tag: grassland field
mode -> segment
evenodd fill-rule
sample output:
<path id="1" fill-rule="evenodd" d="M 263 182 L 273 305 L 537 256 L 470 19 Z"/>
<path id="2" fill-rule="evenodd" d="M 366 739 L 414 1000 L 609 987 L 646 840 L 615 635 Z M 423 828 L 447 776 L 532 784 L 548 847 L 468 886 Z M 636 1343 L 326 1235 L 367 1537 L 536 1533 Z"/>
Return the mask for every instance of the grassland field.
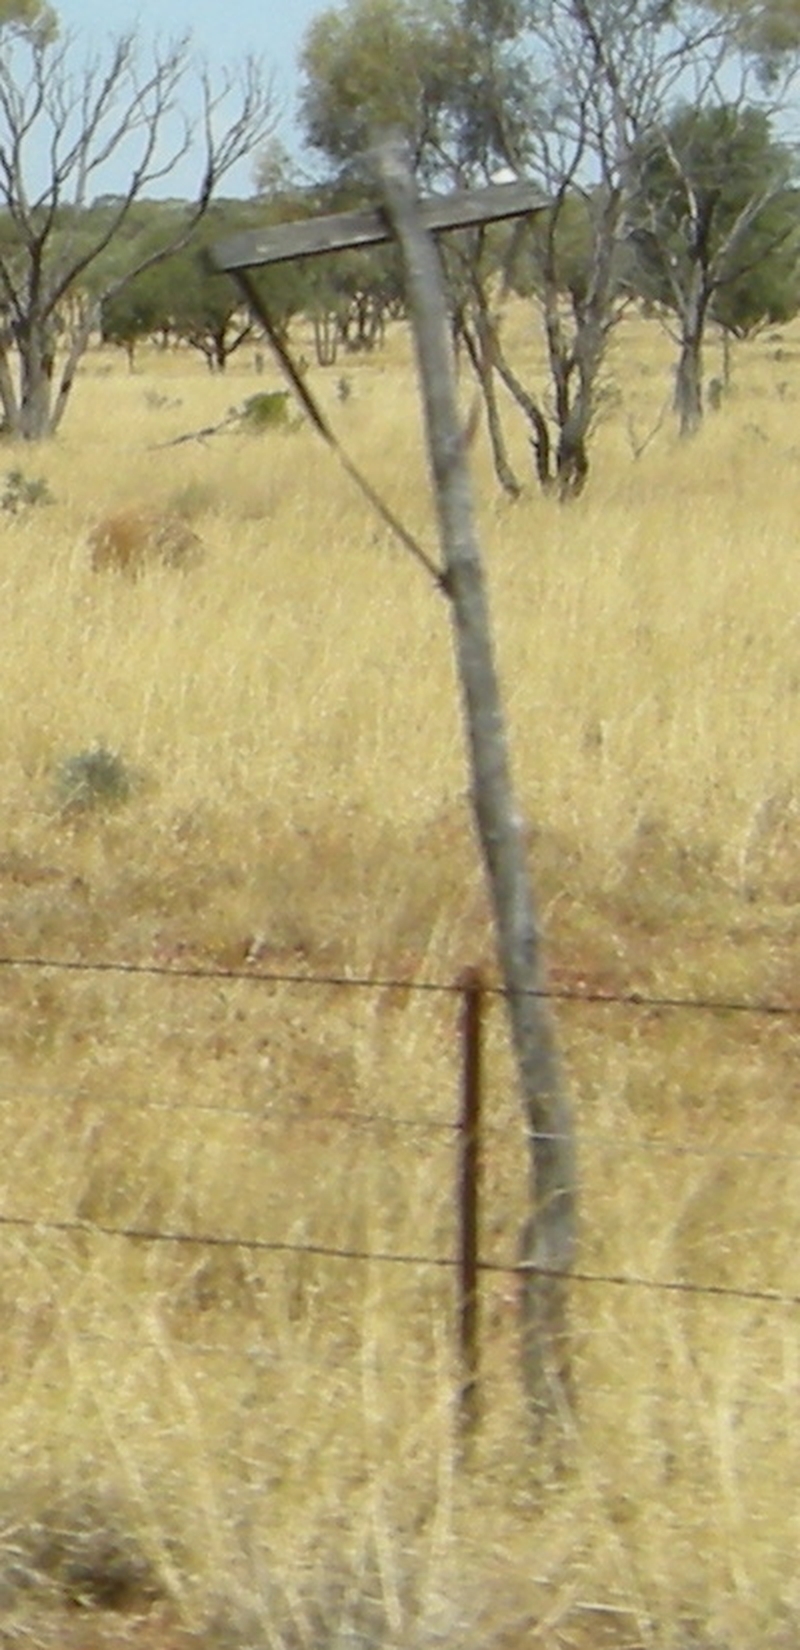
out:
<path id="1" fill-rule="evenodd" d="M 242 971 L 253 979 L 209 980 L 0 966 L 0 1380 L 0 1605 L 3 1642 L 76 1650 L 131 1643 L 159 1650 L 528 1650 L 791 1650 L 800 1619 L 800 1305 L 745 1294 L 800 1295 L 798 1018 L 562 1003 L 557 1026 L 581 1142 L 581 1270 L 742 1290 L 743 1297 L 576 1283 L 572 1303 L 578 1407 L 551 1450 L 529 1448 L 519 1383 L 514 1278 L 485 1274 L 483 1421 L 465 1465 L 456 1441 L 452 1277 L 448 1270 L 259 1250 L 269 1242 L 453 1255 L 453 1137 L 457 1006 L 452 996 L 261 981 L 260 972 L 452 981 L 466 962 L 494 969 L 490 922 L 474 839 L 446 604 L 307 426 L 167 445 L 279 381 L 242 352 L 215 378 L 189 353 L 142 352 L 132 374 L 120 352 L 88 355 L 60 436 L 38 449 L 0 449 L 0 469 L 46 480 L 53 502 L 2 514 L 0 955 Z M 514 505 L 497 491 L 483 430 L 472 445 L 475 493 L 514 763 L 552 979 L 606 990 L 800 1004 L 800 867 L 797 850 L 800 680 L 800 324 L 737 350 L 730 393 L 691 445 L 678 443 L 667 415 L 672 348 L 655 323 L 630 320 L 614 342 L 586 494 L 566 509 L 536 493 L 525 431 L 507 408 L 511 453 L 527 489 Z M 438 548 L 408 339 L 398 324 L 381 352 L 309 377 L 350 454 L 433 555 Z M 485 1258 L 514 1262 L 527 1163 L 501 1011 L 489 1024 Z M 92 570 L 86 541 L 100 518 L 141 503 L 180 514 L 203 540 L 204 559 L 185 573 L 155 565 L 136 581 Z M 63 775 L 96 749 L 112 752 L 131 784 L 116 806 L 66 807 Z M 191 1237 L 237 1235 L 241 1247 L 132 1241 L 105 1229 L 130 1226 Z M 522 311 L 507 318 L 527 374 L 543 369 Z"/>

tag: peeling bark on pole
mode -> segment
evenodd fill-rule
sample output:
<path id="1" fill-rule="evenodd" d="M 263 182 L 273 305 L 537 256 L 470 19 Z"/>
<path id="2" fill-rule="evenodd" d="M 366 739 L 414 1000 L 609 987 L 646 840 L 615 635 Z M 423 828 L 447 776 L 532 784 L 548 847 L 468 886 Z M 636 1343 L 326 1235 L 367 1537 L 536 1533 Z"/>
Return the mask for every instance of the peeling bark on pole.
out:
<path id="1" fill-rule="evenodd" d="M 376 150 L 375 163 L 385 209 L 401 249 L 423 397 L 429 455 L 434 480 L 444 567 L 444 587 L 450 601 L 472 778 L 472 803 L 493 904 L 498 954 L 505 987 L 530 1152 L 530 1217 L 525 1223 L 521 1243 L 523 1374 L 537 1432 L 563 1405 L 570 1387 L 567 1313 L 568 1274 L 574 1258 L 576 1207 L 575 1148 L 571 1110 L 560 1072 L 549 1010 L 537 992 L 541 987 L 540 939 L 525 854 L 522 821 L 515 805 L 480 550 L 477 539 L 464 438 L 458 415 L 448 314 L 436 249 L 421 220 L 415 188 L 402 144 L 389 139 Z"/>

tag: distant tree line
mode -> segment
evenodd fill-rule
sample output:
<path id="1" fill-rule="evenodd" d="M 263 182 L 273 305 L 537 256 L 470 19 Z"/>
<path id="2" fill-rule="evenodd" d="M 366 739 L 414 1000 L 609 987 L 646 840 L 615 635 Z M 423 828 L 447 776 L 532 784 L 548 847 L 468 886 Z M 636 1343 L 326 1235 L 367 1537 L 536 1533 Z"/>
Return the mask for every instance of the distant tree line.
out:
<path id="1" fill-rule="evenodd" d="M 183 344 L 201 353 L 211 371 L 224 371 L 228 361 L 241 345 L 258 339 L 258 331 L 231 279 L 215 272 L 209 253 L 210 245 L 229 236 L 335 207 L 341 198 L 318 189 L 306 190 L 285 186 L 249 201 L 221 199 L 209 208 L 202 223 L 179 251 L 146 268 L 101 303 L 100 328 L 104 340 L 124 347 L 133 368 L 138 344 L 148 340 Z M 382 341 L 388 319 L 403 313 L 399 274 L 392 253 L 380 252 L 352 253 L 310 262 L 283 263 L 259 275 L 256 282 L 277 330 L 287 336 L 292 319 L 303 313 L 312 323 L 318 365 L 333 365 L 340 350 L 369 352 Z M 139 208 L 140 251 L 164 235 L 165 221 L 176 213 L 176 207 L 152 202 Z"/>
<path id="2" fill-rule="evenodd" d="M 125 348 L 132 366 L 141 341 L 180 342 L 221 372 L 234 352 L 257 335 L 232 283 L 210 265 L 209 243 L 264 224 L 358 205 L 374 193 L 369 150 L 376 131 L 393 126 L 405 135 L 422 191 L 446 191 L 519 175 L 536 181 L 550 206 L 522 223 L 443 237 L 441 244 L 454 336 L 483 397 L 497 477 L 511 497 L 522 490 L 506 444 L 509 414 L 525 420 L 538 484 L 565 500 L 581 492 L 589 472 L 592 436 L 606 395 L 609 345 L 626 310 L 641 305 L 662 322 L 675 345 L 674 411 L 682 436 L 699 429 L 707 402 L 704 352 L 710 324 L 733 340 L 794 316 L 799 306 L 800 194 L 791 125 L 800 57 L 800 9 L 782 0 L 708 0 L 436 0 L 342 0 L 313 19 L 301 52 L 299 118 L 315 179 L 300 174 L 274 137 L 276 113 L 268 73 L 250 59 L 219 79 L 193 75 L 188 39 L 148 57 L 130 33 L 110 42 L 105 59 L 76 60 L 77 43 L 61 38 L 55 9 L 41 0 L 0 0 L 0 412 L 4 433 L 32 441 L 55 432 L 64 414 L 82 356 L 96 334 Z M 285 332 L 300 313 L 311 320 L 318 363 L 332 365 L 340 350 L 373 350 L 405 307 L 396 254 L 387 248 L 274 267 L 258 277 L 270 314 Z M 501 321 L 510 293 L 529 305 L 531 335 L 542 332 L 546 372 L 534 375 L 509 346 Z M 192 201 L 156 199 L 177 164 L 194 149 L 201 132 L 197 191 Z M 222 190 L 234 164 L 256 155 L 250 199 L 226 198 Z M 130 177 L 120 194 L 102 194 L 105 165 L 125 155 Z M 193 128 L 176 120 L 187 97 L 200 109 Z"/>

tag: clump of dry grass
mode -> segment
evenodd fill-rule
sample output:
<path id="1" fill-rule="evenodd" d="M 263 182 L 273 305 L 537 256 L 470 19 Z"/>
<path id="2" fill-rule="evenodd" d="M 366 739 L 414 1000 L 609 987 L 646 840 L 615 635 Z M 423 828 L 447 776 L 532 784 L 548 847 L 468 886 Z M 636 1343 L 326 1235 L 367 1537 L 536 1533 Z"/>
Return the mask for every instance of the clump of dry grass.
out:
<path id="1" fill-rule="evenodd" d="M 106 516 L 94 526 L 89 536 L 91 566 L 95 572 L 118 572 L 133 578 L 140 577 L 150 563 L 173 568 L 184 568 L 197 565 L 202 553 L 201 541 L 180 515 L 140 505 L 135 505 Z"/>
<path id="2" fill-rule="evenodd" d="M 436 1642 L 568 1644 L 780 1644 L 796 1599 L 795 1338 L 791 1308 L 766 1301 L 576 1283 L 573 1303 L 580 1406 L 556 1461 L 529 1458 L 519 1391 L 513 1277 L 485 1277 L 485 1417 L 468 1474 L 458 1471 L 449 1273 L 303 1252 L 304 1246 L 446 1257 L 454 1251 L 450 1122 L 456 1081 L 455 1004 L 447 997 L 326 986 L 0 969 L 0 1140 L 4 1155 L 3 1453 L 10 1482 L 85 1485 L 101 1549 L 106 1502 L 89 1490 L 111 1484 L 175 1620 L 213 1645 Z M 239 389 L 160 355 L 147 374 L 169 392 L 154 406 L 122 369 L 84 382 L 61 440 L 40 458 L 56 501 L 45 518 L 18 520 L 5 536 L 0 912 L 13 954 L 283 973 L 451 978 L 467 959 L 493 964 L 488 912 L 473 843 L 446 603 L 368 512 L 310 431 L 153 451 L 153 442 L 220 419 Z M 624 418 L 657 415 L 668 363 L 658 334 L 637 324 L 620 340 L 613 364 L 624 402 L 601 430 L 588 494 L 566 511 L 530 491 L 514 509 L 497 499 L 480 446 L 475 474 L 516 777 L 529 820 L 531 857 L 557 981 L 796 1000 L 797 879 L 790 826 L 796 814 L 796 481 L 767 355 L 742 357 L 737 390 L 690 450 L 664 434 L 633 463 Z M 582 1271 L 693 1285 L 798 1292 L 793 1230 L 800 1138 L 790 1104 L 792 1041 L 779 1020 L 564 1005 L 559 1026 L 582 1136 Z M 432 549 L 436 542 L 406 342 L 399 331 L 342 408 L 326 374 L 319 386 L 359 463 Z M 85 552 L 87 525 L 140 497 L 188 517 L 210 551 L 188 580 L 150 564 L 136 581 L 94 579 Z M 511 1264 L 525 1201 L 524 1152 L 499 1010 L 491 1025 L 485 1255 Z M 55 808 L 51 779 L 77 751 L 110 750 L 147 778 L 118 810 Z M 520 470 L 528 463 L 523 430 L 511 437 Z"/>

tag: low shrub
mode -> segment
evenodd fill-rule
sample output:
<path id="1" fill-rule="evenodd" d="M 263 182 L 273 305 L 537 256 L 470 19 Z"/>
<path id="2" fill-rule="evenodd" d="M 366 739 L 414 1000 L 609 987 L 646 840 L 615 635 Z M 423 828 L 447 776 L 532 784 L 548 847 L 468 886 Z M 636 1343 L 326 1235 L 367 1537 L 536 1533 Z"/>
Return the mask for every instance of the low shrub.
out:
<path id="1" fill-rule="evenodd" d="M 53 504 L 55 500 L 46 479 L 42 477 L 28 478 L 20 468 L 7 471 L 4 489 L 0 497 L 0 508 L 4 513 L 15 516 L 33 507 Z"/>
<path id="2" fill-rule="evenodd" d="M 56 796 L 60 811 L 67 813 L 83 813 L 98 809 L 118 806 L 129 799 L 134 783 L 134 776 L 120 755 L 99 744 L 63 759 L 56 770 Z"/>
<path id="3" fill-rule="evenodd" d="M 255 432 L 277 428 L 284 429 L 290 427 L 289 391 L 258 392 L 247 399 L 240 410 L 239 415 L 240 422 L 245 429 Z"/>

